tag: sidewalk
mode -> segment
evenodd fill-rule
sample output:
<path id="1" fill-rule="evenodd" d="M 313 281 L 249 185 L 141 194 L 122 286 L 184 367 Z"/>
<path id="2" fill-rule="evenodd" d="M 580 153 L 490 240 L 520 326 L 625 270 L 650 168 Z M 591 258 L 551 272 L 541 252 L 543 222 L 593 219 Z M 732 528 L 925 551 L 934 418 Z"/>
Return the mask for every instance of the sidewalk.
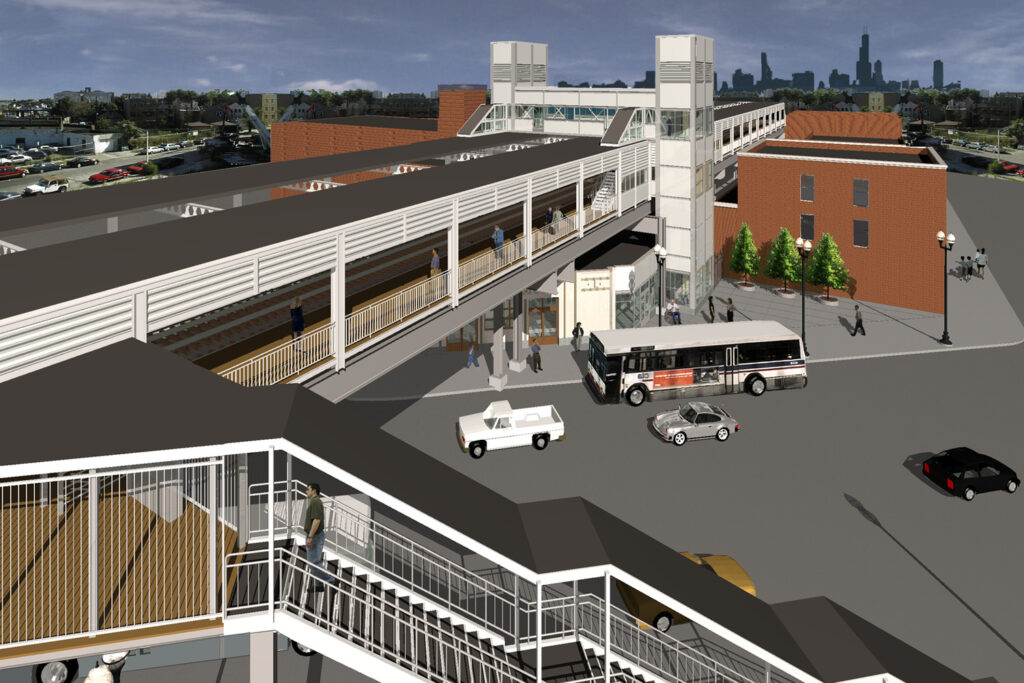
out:
<path id="1" fill-rule="evenodd" d="M 809 363 L 927 353 L 946 352 L 1013 345 L 1024 342 L 1024 328 L 996 281 L 1000 268 L 1013 268 L 1010 262 L 1001 262 L 987 269 L 986 277 L 964 282 L 957 279 L 951 264 L 963 254 L 974 254 L 976 247 L 952 206 L 947 203 L 947 226 L 958 238 L 949 258 L 949 334 L 953 344 L 947 347 L 939 343 L 943 328 L 943 315 L 841 298 L 836 306 L 825 305 L 809 293 L 806 302 L 806 339 Z M 483 345 L 479 367 L 466 368 L 467 354 L 428 349 L 401 366 L 401 371 L 387 374 L 348 399 L 356 401 L 416 400 L 420 398 L 478 393 L 499 393 L 487 385 L 492 362 L 489 345 Z M 798 283 L 790 287 L 799 293 L 791 300 L 774 293 L 782 285 L 758 286 L 748 291 L 733 280 L 722 280 L 713 291 L 717 317 L 714 324 L 725 324 L 726 298 L 733 297 L 737 320 L 777 320 L 799 335 L 801 326 L 801 302 Z M 581 383 L 586 366 L 586 351 L 574 353 L 568 344 L 542 347 L 542 372 L 534 373 L 529 367 L 522 372 L 507 372 L 508 382 L 503 391 L 519 388 Z M 682 312 L 683 324 L 709 323 L 706 300 L 702 309 L 694 313 Z M 866 334 L 853 337 L 854 305 L 860 303 Z M 936 246 L 932 257 L 937 268 L 943 252 Z"/>

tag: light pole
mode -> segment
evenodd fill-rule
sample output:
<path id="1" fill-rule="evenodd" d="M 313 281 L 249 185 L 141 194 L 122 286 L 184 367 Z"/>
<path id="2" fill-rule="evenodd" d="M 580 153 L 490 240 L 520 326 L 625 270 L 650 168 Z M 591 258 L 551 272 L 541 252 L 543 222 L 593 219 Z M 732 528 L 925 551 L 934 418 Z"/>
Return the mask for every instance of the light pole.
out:
<path id="1" fill-rule="evenodd" d="M 801 336 L 803 344 L 805 357 L 809 355 L 806 339 L 805 316 L 806 303 L 805 288 L 805 268 L 806 262 L 811 253 L 813 245 L 811 240 L 805 240 L 801 237 L 796 240 L 796 248 L 801 260 Z"/>
<path id="2" fill-rule="evenodd" d="M 663 269 L 667 254 L 667 249 L 659 244 L 655 244 L 654 251 L 658 265 L 658 293 L 659 297 L 658 302 L 658 326 L 661 327 L 664 314 L 664 292 Z"/>
<path id="3" fill-rule="evenodd" d="M 145 154 L 146 158 L 146 163 L 150 162 L 149 161 L 149 151 L 150 147 L 149 142 L 149 132 L 147 128 L 146 133 L 146 150 Z"/>
<path id="4" fill-rule="evenodd" d="M 944 277 L 944 328 L 940 343 L 947 345 L 951 345 L 952 343 L 948 333 L 948 254 L 952 249 L 955 243 L 956 239 L 953 233 L 946 234 L 940 230 L 936 236 L 939 246 L 944 252 L 943 279 Z"/>

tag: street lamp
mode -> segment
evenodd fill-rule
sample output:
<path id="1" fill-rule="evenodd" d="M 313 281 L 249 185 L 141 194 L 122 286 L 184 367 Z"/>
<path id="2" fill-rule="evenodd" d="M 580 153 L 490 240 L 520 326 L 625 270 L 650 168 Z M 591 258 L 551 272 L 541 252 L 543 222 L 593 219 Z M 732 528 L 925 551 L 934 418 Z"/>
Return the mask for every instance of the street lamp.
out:
<path id="1" fill-rule="evenodd" d="M 805 284 L 805 270 L 806 262 L 810 255 L 813 247 L 812 240 L 805 240 L 801 237 L 796 240 L 796 248 L 801 260 L 801 336 L 803 344 L 805 357 L 809 354 L 806 342 L 805 313 L 806 307 Z"/>
<path id="2" fill-rule="evenodd" d="M 667 249 L 659 244 L 655 244 L 654 253 L 656 257 L 658 265 L 658 290 L 659 294 L 658 321 L 658 326 L 661 327 L 664 314 L 664 291 L 663 268 L 667 255 Z"/>
<path id="3" fill-rule="evenodd" d="M 944 252 L 944 263 L 943 268 L 944 276 L 944 328 L 940 343 L 948 345 L 952 344 L 951 340 L 948 333 L 948 254 L 952 249 L 955 243 L 956 239 L 953 233 L 946 234 L 940 230 L 936 236 L 939 246 Z"/>

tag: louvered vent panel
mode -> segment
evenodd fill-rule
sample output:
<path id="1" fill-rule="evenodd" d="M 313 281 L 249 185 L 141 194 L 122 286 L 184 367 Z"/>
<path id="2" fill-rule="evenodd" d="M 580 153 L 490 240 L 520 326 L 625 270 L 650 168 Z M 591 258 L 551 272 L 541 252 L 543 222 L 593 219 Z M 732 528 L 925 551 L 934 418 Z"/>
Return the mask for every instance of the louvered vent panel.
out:
<path id="1" fill-rule="evenodd" d="M 214 270 L 193 275 L 174 283 L 150 289 L 148 296 L 148 329 L 157 329 L 234 302 L 252 293 L 254 270 L 251 260 Z"/>
<path id="2" fill-rule="evenodd" d="M 491 212 L 495 210 L 495 194 L 493 188 L 486 188 L 459 199 L 459 218 L 460 222 L 474 218 Z"/>
<path id="3" fill-rule="evenodd" d="M 392 216 L 388 218 L 369 221 L 357 227 L 345 229 L 345 259 L 346 263 L 392 247 L 403 242 L 403 226 L 401 216 Z"/>
<path id="4" fill-rule="evenodd" d="M 407 239 L 412 240 L 433 233 L 450 229 L 452 222 L 452 203 L 446 200 L 441 202 L 437 202 L 410 210 L 407 216 Z"/>
<path id="5" fill-rule="evenodd" d="M 692 75 L 691 62 L 674 62 L 664 62 L 660 63 L 660 81 L 666 83 L 685 83 L 690 82 Z"/>
<path id="6" fill-rule="evenodd" d="M 320 272 L 330 270 L 336 260 L 336 238 L 332 237 L 309 244 L 297 245 L 259 260 L 259 284 L 262 291 L 290 283 Z"/>

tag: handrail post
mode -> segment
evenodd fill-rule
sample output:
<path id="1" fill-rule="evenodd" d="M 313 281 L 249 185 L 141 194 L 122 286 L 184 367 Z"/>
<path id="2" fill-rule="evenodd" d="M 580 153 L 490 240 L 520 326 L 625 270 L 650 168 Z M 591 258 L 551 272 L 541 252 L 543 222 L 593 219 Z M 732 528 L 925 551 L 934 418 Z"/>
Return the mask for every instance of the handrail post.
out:
<path id="1" fill-rule="evenodd" d="M 95 468 L 89 472 L 88 485 L 88 531 L 89 537 L 88 560 L 88 607 L 89 611 L 88 615 L 89 631 L 93 633 L 99 629 L 98 620 L 98 490 L 98 480 Z"/>
<path id="2" fill-rule="evenodd" d="M 211 458 L 207 469 L 208 475 L 208 530 L 209 534 L 208 571 L 208 608 L 211 615 L 217 613 L 217 570 L 218 566 L 217 555 L 217 532 L 218 522 L 217 518 L 218 502 L 217 475 L 218 467 L 216 458 Z"/>
<path id="3" fill-rule="evenodd" d="M 537 606 L 536 629 L 536 679 L 537 683 L 543 683 L 542 674 L 542 628 L 543 624 L 542 605 L 542 592 L 543 584 L 539 579 L 536 584 L 537 592 Z"/>
<path id="4" fill-rule="evenodd" d="M 514 612 L 513 616 L 514 626 L 514 633 L 516 644 L 518 649 L 520 642 L 520 630 L 519 626 L 520 614 L 519 585 L 519 579 L 517 574 L 513 574 L 514 584 Z"/>
<path id="5" fill-rule="evenodd" d="M 292 531 L 292 456 L 290 452 L 286 452 L 286 468 L 285 485 L 286 497 L 286 511 L 285 515 L 286 527 L 286 535 L 289 539 Z"/>
<path id="6" fill-rule="evenodd" d="M 604 611 L 604 634 L 605 656 L 605 664 L 604 668 L 605 676 L 605 683 L 610 683 L 611 623 L 611 618 L 610 571 L 606 569 L 604 575 L 605 600 Z"/>
<path id="7" fill-rule="evenodd" d="M 270 446 L 267 453 L 268 473 L 268 545 L 267 556 L 268 578 L 268 615 L 270 622 L 274 621 L 275 598 L 274 554 L 275 546 L 274 539 L 273 506 L 274 474 L 274 447 Z"/>

